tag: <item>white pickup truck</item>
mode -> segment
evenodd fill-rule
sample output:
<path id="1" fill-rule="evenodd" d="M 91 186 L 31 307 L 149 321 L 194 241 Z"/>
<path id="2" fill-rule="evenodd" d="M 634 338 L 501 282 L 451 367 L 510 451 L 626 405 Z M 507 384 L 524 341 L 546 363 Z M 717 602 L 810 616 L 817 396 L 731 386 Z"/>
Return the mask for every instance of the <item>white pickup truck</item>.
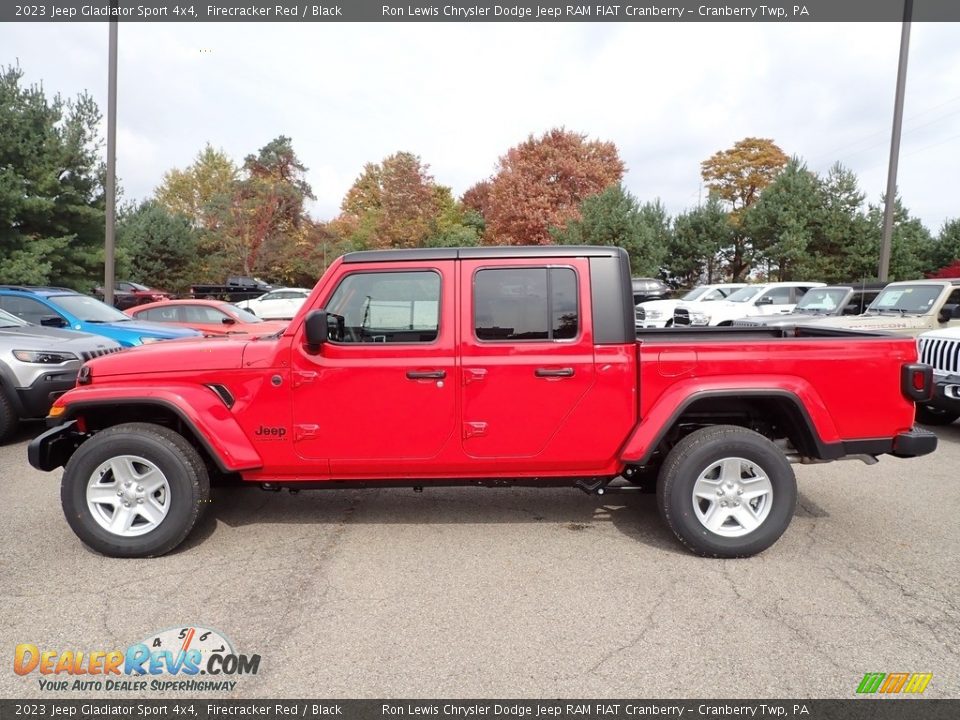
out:
<path id="1" fill-rule="evenodd" d="M 677 307 L 685 307 L 696 306 L 700 303 L 712 302 L 726 299 L 735 291 L 746 286 L 746 283 L 729 283 L 727 284 L 712 284 L 699 286 L 691 290 L 678 299 L 650 300 L 636 305 L 635 312 L 635 323 L 637 329 L 650 328 L 662 328 L 672 326 L 674 313 Z"/>
<path id="2" fill-rule="evenodd" d="M 826 285 L 819 282 L 775 282 L 771 283 L 748 285 L 734 292 L 725 300 L 713 302 L 694 308 L 680 306 L 674 311 L 673 322 L 674 326 L 729 326 L 736 320 L 744 317 L 774 315 L 792 312 L 798 302 L 809 289 Z"/>

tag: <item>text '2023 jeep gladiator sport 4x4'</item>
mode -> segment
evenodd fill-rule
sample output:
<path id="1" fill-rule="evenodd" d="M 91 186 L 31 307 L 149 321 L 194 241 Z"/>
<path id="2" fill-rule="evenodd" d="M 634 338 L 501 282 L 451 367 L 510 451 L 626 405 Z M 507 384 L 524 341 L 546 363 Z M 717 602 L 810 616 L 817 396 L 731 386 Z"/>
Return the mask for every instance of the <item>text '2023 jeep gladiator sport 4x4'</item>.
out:
<path id="1" fill-rule="evenodd" d="M 749 329 L 653 330 L 636 337 L 628 256 L 616 247 L 492 247 L 356 252 L 332 263 L 295 319 L 280 334 L 252 339 L 208 339 L 163 343 L 93 360 L 82 367 L 77 387 L 58 399 L 50 413 L 51 428 L 28 446 L 31 465 L 46 471 L 65 465 L 61 495 L 66 518 L 81 540 L 99 552 L 119 557 L 164 554 L 185 539 L 208 501 L 211 480 L 235 481 L 275 489 L 453 485 L 568 485 L 599 494 L 656 476 L 657 505 L 670 528 L 693 552 L 716 557 L 750 556 L 770 546 L 788 527 L 796 502 L 796 484 L 790 461 L 822 461 L 889 454 L 906 458 L 934 451 L 937 437 L 914 427 L 914 403 L 930 397 L 931 368 L 917 363 L 914 340 L 840 330 Z"/>

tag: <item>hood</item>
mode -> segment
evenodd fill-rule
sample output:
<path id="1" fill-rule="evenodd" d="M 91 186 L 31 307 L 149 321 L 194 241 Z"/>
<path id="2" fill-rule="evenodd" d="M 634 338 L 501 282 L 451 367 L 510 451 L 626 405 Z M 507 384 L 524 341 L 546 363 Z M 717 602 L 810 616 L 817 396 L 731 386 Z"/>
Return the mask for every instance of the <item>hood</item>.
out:
<path id="1" fill-rule="evenodd" d="M 89 351 L 103 349 L 114 349 L 120 347 L 119 343 L 105 337 L 58 328 L 31 325 L 19 327 L 0 328 L 0 343 L 8 346 L 25 345 L 14 349 L 40 350 L 45 349 L 65 349 L 69 351 Z"/>
<path id="2" fill-rule="evenodd" d="M 245 348 L 249 341 L 244 335 L 242 338 L 204 338 L 166 341 L 126 349 L 122 352 L 101 357 L 88 362 L 95 380 L 99 377 L 132 374 L 166 373 L 187 371 L 196 372 L 241 368 Z"/>
<path id="3" fill-rule="evenodd" d="M 882 331 L 915 334 L 921 332 L 929 327 L 930 318 L 923 316 L 900 316 L 892 314 L 876 315 L 840 316 L 818 319 L 806 324 L 819 327 L 860 330 L 869 331 Z"/>
<path id="4" fill-rule="evenodd" d="M 648 312 L 654 310 L 665 312 L 672 312 L 677 305 L 681 304 L 681 300 L 674 300 L 667 299 L 663 300 L 653 300 L 640 303 L 639 306 Z"/>
<path id="5" fill-rule="evenodd" d="M 960 341 L 960 327 L 955 326 L 936 330 L 932 330 L 921 334 L 920 337 L 923 338 Z"/>
<path id="6" fill-rule="evenodd" d="M 200 336 L 200 333 L 192 329 L 173 327 L 167 324 L 137 320 L 129 320 L 110 323 L 96 323 L 96 327 L 103 327 L 117 330 L 134 332 L 144 336 L 163 338 L 183 338 Z"/>

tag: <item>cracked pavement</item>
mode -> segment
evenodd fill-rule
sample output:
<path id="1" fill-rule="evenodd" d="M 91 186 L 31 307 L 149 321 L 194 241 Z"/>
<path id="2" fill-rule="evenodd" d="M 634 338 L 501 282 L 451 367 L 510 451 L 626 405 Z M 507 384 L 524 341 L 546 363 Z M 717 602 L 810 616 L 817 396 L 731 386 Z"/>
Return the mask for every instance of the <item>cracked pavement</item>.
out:
<path id="1" fill-rule="evenodd" d="M 36 472 L 25 462 L 28 431 L 0 450 L 0 649 L 0 697 L 43 697 L 35 674 L 21 678 L 11 671 L 14 646 L 25 641 L 55 650 L 123 649 L 160 629 L 194 625 L 222 630 L 239 652 L 262 655 L 259 675 L 240 678 L 234 697 L 850 697 L 865 672 L 933 672 L 928 697 L 960 697 L 960 425 L 937 430 L 942 442 L 935 455 L 910 461 L 885 458 L 872 468 L 855 461 L 797 468 L 801 498 L 791 527 L 774 547 L 752 560 L 706 560 L 687 554 L 660 521 L 651 495 L 589 497 L 573 489 L 381 489 L 264 493 L 256 489 L 215 490 L 210 510 L 184 546 L 166 558 L 118 561 L 92 554 L 73 536 L 59 509 L 59 473 Z M 191 693 L 145 693 L 145 697 L 191 697 Z"/>

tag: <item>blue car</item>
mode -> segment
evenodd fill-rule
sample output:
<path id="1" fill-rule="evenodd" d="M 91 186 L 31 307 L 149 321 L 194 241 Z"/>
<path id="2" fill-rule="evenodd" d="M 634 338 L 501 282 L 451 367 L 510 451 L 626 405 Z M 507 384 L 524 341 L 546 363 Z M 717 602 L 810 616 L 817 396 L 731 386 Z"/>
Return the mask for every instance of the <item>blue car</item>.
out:
<path id="1" fill-rule="evenodd" d="M 0 308 L 28 322 L 49 327 L 59 327 L 98 335 L 112 339 L 126 347 L 136 346 L 161 340 L 201 336 L 200 332 L 182 328 L 172 328 L 168 325 L 132 319 L 116 309 L 96 299 L 65 288 L 0 285 Z"/>

